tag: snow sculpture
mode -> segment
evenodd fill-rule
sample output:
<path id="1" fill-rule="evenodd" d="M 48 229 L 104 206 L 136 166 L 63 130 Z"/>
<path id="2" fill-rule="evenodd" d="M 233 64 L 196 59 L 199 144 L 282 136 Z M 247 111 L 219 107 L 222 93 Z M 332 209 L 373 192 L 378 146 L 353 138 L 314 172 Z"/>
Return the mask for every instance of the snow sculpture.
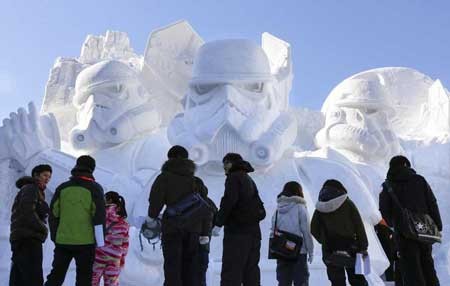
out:
<path id="1" fill-rule="evenodd" d="M 181 106 L 181 98 L 187 83 L 192 65 L 192 56 L 202 41 L 187 22 L 182 21 L 158 30 L 150 36 L 145 58 L 140 58 L 133 53 L 125 33 L 108 32 L 106 37 L 88 36 L 79 59 L 59 59 L 51 73 L 43 106 L 44 111 L 53 111 L 55 115 L 39 115 L 34 105 L 30 104 L 28 113 L 22 108 L 5 120 L 0 130 L 1 149 L 0 160 L 8 160 L 14 163 L 9 166 L 28 173 L 35 164 L 46 163 L 52 165 L 54 171 L 52 180 L 48 187 L 51 191 L 70 176 L 70 171 L 75 162 L 74 156 L 80 153 L 90 154 L 97 159 L 97 167 L 94 176 L 105 188 L 117 190 L 126 198 L 129 209 L 131 223 L 140 226 L 140 217 L 146 216 L 146 209 L 135 209 L 136 201 L 147 201 L 150 184 L 165 158 L 168 147 L 165 130 L 160 128 L 165 117 L 172 117 L 174 112 Z M 162 278 L 160 259 L 161 253 L 159 249 L 150 256 L 140 251 L 137 232 L 133 227 L 131 231 L 132 239 L 130 245 L 131 249 L 127 265 L 122 277 L 129 286 L 144 283 L 161 284 Z M 154 94 L 143 84 L 144 80 L 158 86 L 159 93 Z M 170 92 L 163 92 L 162 87 L 173 85 L 179 88 Z M 9 265 L 9 253 L 4 254 L 1 265 Z M 51 249 L 45 258 L 47 268 L 51 260 Z M 7 237 L 2 234 L 2 244 L 7 244 Z M 160 57 L 159 61 L 151 58 L 155 56 Z M 61 139 L 60 129 L 64 131 Z M 149 278 L 147 273 L 154 273 Z M 159 257 L 155 261 L 152 256 Z M 164 50 L 169 46 L 171 50 Z"/>
<path id="2" fill-rule="evenodd" d="M 422 111 L 422 122 L 424 126 L 419 126 L 423 128 L 422 130 L 428 137 L 432 136 L 441 135 L 448 133 L 450 129 L 450 94 L 445 88 L 442 84 L 440 80 L 436 80 L 433 84 L 429 89 L 428 100 L 427 102 L 423 104 Z"/>
<path id="3" fill-rule="evenodd" d="M 385 257 L 377 241 L 371 226 L 381 220 L 376 204 L 355 170 L 346 165 L 299 153 L 294 155 L 294 141 L 297 135 L 295 118 L 288 110 L 288 102 L 292 73 L 289 44 L 269 34 L 263 34 L 262 48 L 248 40 L 224 40 L 207 43 L 201 47 L 194 61 L 193 77 L 189 85 L 184 112 L 176 116 L 170 124 L 168 130 L 168 137 L 171 144 L 180 144 L 189 149 L 191 156 L 200 167 L 197 173 L 205 182 L 214 201 L 219 202 L 222 193 L 224 178 L 221 162 L 223 155 L 228 152 L 238 152 L 254 165 L 256 171 L 252 176 L 260 189 L 260 193 L 270 215 L 276 208 L 275 198 L 287 180 L 296 180 L 302 182 L 312 214 L 313 204 L 324 181 L 332 176 L 342 181 L 361 210 L 366 224 L 371 246 L 369 250 L 372 255 L 375 273 L 382 273 L 387 264 Z M 261 255 L 262 280 L 264 285 L 275 285 L 275 266 L 273 262 L 266 259 L 270 222 L 270 217 L 262 222 L 263 237 Z M 211 254 L 211 285 L 218 285 L 220 274 L 221 239 L 214 239 Z M 327 283 L 323 274 L 325 270 L 318 258 L 312 268 L 311 284 L 323 285 Z M 374 274 L 371 278 L 372 285 L 383 285 Z"/>
<path id="4" fill-rule="evenodd" d="M 377 81 L 372 81 L 361 79 L 351 79 L 345 81 L 333 90 L 330 96 L 334 96 L 336 92 L 340 96 L 334 102 L 333 106 L 328 106 L 326 113 L 326 121 L 325 126 L 316 136 L 317 144 L 320 148 L 328 146 L 343 152 L 347 152 L 352 161 L 364 161 L 374 163 L 380 160 L 383 164 L 394 155 L 400 153 L 400 146 L 397 138 L 392 131 L 388 118 L 388 113 L 393 111 L 383 98 L 384 95 L 381 84 Z"/>
<path id="5" fill-rule="evenodd" d="M 170 125 L 168 131 L 169 140 L 174 143 L 186 146 L 190 151 L 192 157 L 196 162 L 201 164 L 212 161 L 220 161 L 227 152 L 237 152 L 250 159 L 258 165 L 269 165 L 280 158 L 287 147 L 291 145 L 296 136 L 296 124 L 294 119 L 287 111 L 287 106 L 286 94 L 277 92 L 286 81 L 291 81 L 289 76 L 278 79 L 271 74 L 271 68 L 264 50 L 249 41 L 243 40 L 225 40 L 210 43 L 201 47 L 198 53 L 189 90 L 187 95 L 185 112 L 173 120 Z M 272 37 L 265 33 L 265 38 Z M 285 98 L 277 99 L 278 95 Z M 284 69 L 290 69 L 289 65 Z"/>
<path id="6" fill-rule="evenodd" d="M 447 207 L 450 198 L 448 191 L 450 172 L 450 131 L 449 118 L 450 94 L 439 80 L 434 81 L 420 72 L 406 68 L 380 68 L 359 73 L 348 78 L 334 88 L 324 103 L 322 110 L 326 115 L 326 125 L 316 136 L 317 145 L 322 148 L 314 154 L 349 165 L 355 168 L 377 201 L 381 184 L 384 180 L 390 157 L 395 154 L 404 153 L 411 159 L 413 166 L 420 174 L 425 176 L 434 191 L 441 209 L 444 226 L 444 242 L 440 245 L 436 245 L 436 265 L 440 279 L 449 280 L 448 260 L 450 244 L 446 238 L 449 234 Z M 370 151 L 360 152 L 365 148 L 360 144 L 373 141 L 381 143 L 365 147 Z M 361 140 L 362 136 L 369 136 L 374 140 Z M 353 116 L 349 117 L 349 107 Z M 372 116 L 378 113 L 383 116 Z M 347 123 L 346 128 L 341 122 Z M 385 152 L 378 152 L 384 148 Z"/>

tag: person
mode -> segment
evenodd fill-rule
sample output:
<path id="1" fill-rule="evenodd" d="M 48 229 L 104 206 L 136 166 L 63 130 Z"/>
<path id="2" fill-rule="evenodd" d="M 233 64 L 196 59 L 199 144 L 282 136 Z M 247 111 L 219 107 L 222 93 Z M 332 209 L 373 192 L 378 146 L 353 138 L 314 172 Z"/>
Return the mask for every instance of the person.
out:
<path id="1" fill-rule="evenodd" d="M 279 286 L 291 286 L 293 282 L 295 286 L 307 286 L 309 282 L 309 272 L 307 262 L 312 263 L 313 259 L 314 247 L 312 238 L 309 227 L 310 225 L 306 203 L 301 185 L 295 181 L 290 181 L 284 185 L 282 192 L 277 196 L 277 209 L 275 213 L 272 217 L 272 231 L 274 231 L 276 225 L 277 229 L 291 233 L 303 238 L 303 241 L 298 259 L 294 261 L 279 259 L 277 261 L 277 280 Z"/>
<path id="2" fill-rule="evenodd" d="M 327 274 L 332 286 L 346 286 L 346 273 L 350 285 L 355 286 L 366 286 L 368 284 L 364 276 L 355 274 L 355 267 L 346 267 L 330 262 L 331 255 L 337 251 L 344 252 L 353 257 L 358 253 L 362 253 L 367 256 L 368 242 L 362 219 L 358 210 L 355 205 L 347 195 L 347 191 L 340 181 L 332 179 L 325 182 L 319 194 L 319 198 L 311 222 L 311 232 L 314 237 L 322 246 L 322 258 L 327 268 Z"/>
<path id="3" fill-rule="evenodd" d="M 188 224 L 180 227 L 172 220 L 171 220 L 165 210 L 162 218 L 161 225 L 161 236 L 164 261 L 164 286 L 174 286 L 187 285 L 194 286 L 198 285 L 198 256 L 199 240 L 201 229 L 202 219 L 195 220 Z M 155 180 L 151 188 L 149 199 L 148 217 L 146 222 L 147 228 L 152 228 L 156 225 L 160 213 L 164 206 L 170 207 L 175 205 L 188 195 L 194 192 L 200 193 L 203 197 L 208 192 L 202 181 L 194 176 L 196 167 L 194 162 L 188 159 L 189 155 L 187 150 L 183 146 L 175 145 L 167 152 L 168 159 L 161 168 L 161 172 Z"/>
<path id="4" fill-rule="evenodd" d="M 57 187 L 50 205 L 50 225 L 51 237 L 55 244 L 54 255 L 51 272 L 47 277 L 46 286 L 61 286 L 64 282 L 67 270 L 72 259 L 75 259 L 76 265 L 76 286 L 86 286 L 91 285 L 92 279 L 92 272 L 95 255 L 95 247 L 102 247 L 104 244 L 104 237 L 103 230 L 105 222 L 105 205 L 103 188 L 95 180 L 93 173 L 95 169 L 95 161 L 91 156 L 84 155 L 77 158 L 76 165 L 72 170 L 72 175 L 68 181 L 63 183 Z"/>
<path id="5" fill-rule="evenodd" d="M 224 226 L 223 251 L 221 277 L 221 286 L 227 286 L 242 285 L 247 286 L 256 285 L 260 286 L 260 270 L 259 266 L 261 242 L 261 238 L 260 221 L 264 219 L 266 214 L 263 204 L 259 196 L 257 187 L 254 181 L 248 174 L 254 171 L 253 167 L 237 153 L 227 153 L 222 160 L 226 176 L 224 195 L 221 200 L 220 207 L 214 224 L 218 227 Z"/>
<path id="6" fill-rule="evenodd" d="M 218 210 L 214 202 L 208 197 L 205 197 L 206 200 L 213 210 L 210 215 L 205 217 L 202 222 L 202 230 L 199 239 L 199 252 L 198 256 L 199 260 L 199 273 L 200 279 L 199 277 L 200 286 L 206 286 L 207 284 L 206 282 L 207 278 L 206 276 L 209 264 L 210 243 L 212 235 L 212 231 L 214 224 L 215 217 Z"/>
<path id="7" fill-rule="evenodd" d="M 389 226 L 394 228 L 394 234 L 398 247 L 403 280 L 403 285 L 416 286 L 440 285 L 434 266 L 434 262 L 432 256 L 432 245 L 423 243 L 403 237 L 400 232 L 398 223 L 400 216 L 399 210 L 393 201 L 385 183 L 379 197 L 380 211 Z M 393 157 L 390 161 L 386 181 L 390 183 L 394 193 L 397 197 L 402 207 L 418 213 L 429 214 L 436 224 L 439 230 L 442 231 L 442 222 L 437 202 L 432 190 L 424 177 L 419 175 L 411 168 L 411 164 L 407 158 L 399 155 Z"/>
<path id="8" fill-rule="evenodd" d="M 20 190 L 15 198 L 12 208 L 10 231 L 10 239 L 12 254 L 12 261 L 9 284 L 11 286 L 41 286 L 43 283 L 43 271 L 42 267 L 43 257 L 43 252 L 42 245 L 45 241 L 48 235 L 48 230 L 46 225 L 49 209 L 48 205 L 45 200 L 45 189 L 51 178 L 52 172 L 51 166 L 47 165 L 37 165 L 32 170 L 32 177 L 25 176 L 16 181 L 16 187 Z"/>
<path id="9" fill-rule="evenodd" d="M 127 217 L 126 204 L 124 198 L 114 191 L 110 191 L 105 194 L 106 206 L 106 221 L 105 242 L 105 246 L 96 248 L 95 259 L 93 270 L 93 275 L 92 286 L 96 286 L 100 285 L 100 280 L 103 275 L 104 286 L 119 286 L 119 277 L 121 270 L 124 266 L 129 244 L 129 225 L 126 219 Z"/>

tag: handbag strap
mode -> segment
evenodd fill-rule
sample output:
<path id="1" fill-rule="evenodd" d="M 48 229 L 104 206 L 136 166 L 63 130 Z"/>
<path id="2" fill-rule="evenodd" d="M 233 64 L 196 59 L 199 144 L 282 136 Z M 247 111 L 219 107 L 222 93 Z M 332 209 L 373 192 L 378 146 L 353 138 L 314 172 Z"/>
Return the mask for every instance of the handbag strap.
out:
<path id="1" fill-rule="evenodd" d="M 275 214 L 275 220 L 274 231 L 277 231 L 278 230 L 277 225 L 278 211 L 278 209 Z"/>
<path id="2" fill-rule="evenodd" d="M 404 209 L 397 196 L 394 191 L 390 182 L 386 180 L 384 183 L 384 186 L 386 186 L 387 190 L 394 202 L 400 209 Z"/>

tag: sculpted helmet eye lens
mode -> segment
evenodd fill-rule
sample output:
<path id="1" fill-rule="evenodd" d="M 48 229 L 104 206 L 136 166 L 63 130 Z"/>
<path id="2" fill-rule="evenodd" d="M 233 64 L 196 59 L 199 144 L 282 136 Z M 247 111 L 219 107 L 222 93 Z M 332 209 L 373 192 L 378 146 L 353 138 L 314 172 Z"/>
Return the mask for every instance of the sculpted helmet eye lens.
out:
<path id="1" fill-rule="evenodd" d="M 194 85 L 194 87 L 195 92 L 199 95 L 202 95 L 208 93 L 214 89 L 219 85 L 217 84 L 198 84 Z"/>
<path id="2" fill-rule="evenodd" d="M 357 121 L 362 121 L 363 119 L 360 113 L 358 113 L 360 112 L 356 113 L 356 117 Z"/>
<path id="3" fill-rule="evenodd" d="M 372 109 L 368 108 L 367 110 L 366 108 L 366 113 L 368 114 L 372 114 L 377 112 L 377 110 L 376 109 Z"/>
<path id="4" fill-rule="evenodd" d="M 251 92 L 260 93 L 262 92 L 264 87 L 264 83 L 262 82 L 252 82 L 254 83 L 249 83 L 239 84 L 238 86 L 241 88 Z"/>

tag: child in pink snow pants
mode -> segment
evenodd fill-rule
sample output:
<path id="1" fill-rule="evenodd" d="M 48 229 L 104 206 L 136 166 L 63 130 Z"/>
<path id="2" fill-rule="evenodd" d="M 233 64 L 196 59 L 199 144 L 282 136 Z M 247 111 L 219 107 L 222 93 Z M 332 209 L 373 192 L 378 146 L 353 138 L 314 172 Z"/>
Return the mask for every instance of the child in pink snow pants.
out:
<path id="1" fill-rule="evenodd" d="M 96 248 L 95 262 L 93 268 L 93 275 L 92 286 L 98 286 L 103 275 L 104 286 L 114 286 L 119 285 L 119 274 L 125 263 L 125 256 L 127 255 L 129 242 L 129 225 L 126 219 L 127 215 L 124 198 L 116 192 L 109 191 L 105 194 L 106 206 L 106 220 L 105 243 L 104 247 Z"/>

